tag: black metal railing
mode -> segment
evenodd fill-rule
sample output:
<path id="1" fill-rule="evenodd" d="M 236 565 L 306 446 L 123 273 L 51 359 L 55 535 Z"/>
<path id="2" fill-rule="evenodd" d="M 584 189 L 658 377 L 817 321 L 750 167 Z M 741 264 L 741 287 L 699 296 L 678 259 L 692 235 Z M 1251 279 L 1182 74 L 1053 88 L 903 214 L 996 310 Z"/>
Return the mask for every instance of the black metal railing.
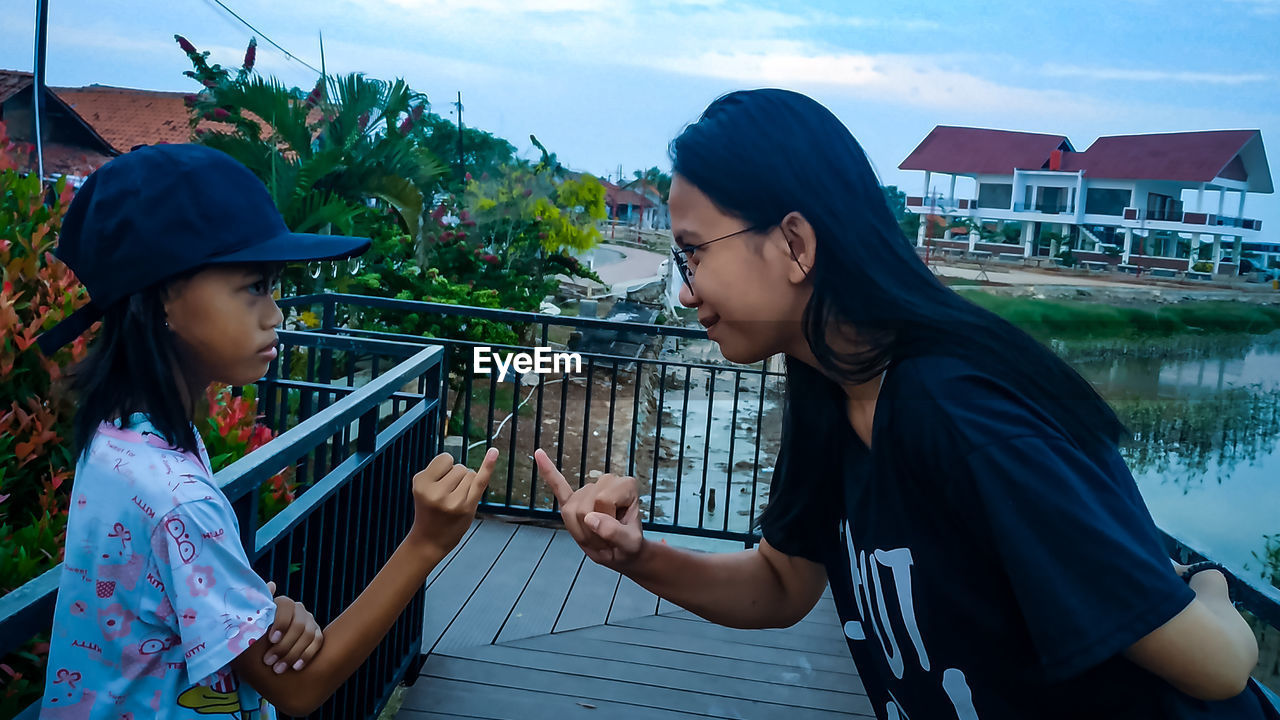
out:
<path id="1" fill-rule="evenodd" d="M 324 318 L 318 332 L 352 340 L 362 338 L 440 344 L 446 347 L 441 386 L 440 427 L 449 429 L 438 445 L 475 466 L 488 445 L 503 451 L 481 509 L 512 515 L 557 518 L 555 501 L 538 478 L 531 454 L 543 447 L 572 482 L 585 483 L 594 471 L 635 476 L 640 483 L 648 530 L 756 543 L 755 521 L 767 496 L 778 444 L 781 414 L 783 373 L 763 363 L 749 367 L 720 362 L 704 330 L 340 294 L 324 294 L 285 299 L 280 305 Z M 501 323 L 521 330 L 521 343 L 490 346 L 475 340 L 441 337 L 426 338 L 359 328 L 371 313 L 388 311 Z M 473 358 L 477 348 L 503 353 L 533 353 L 537 347 L 579 354 L 581 366 L 569 372 L 499 376 L 477 372 Z M 674 352 L 679 345 L 687 356 L 691 346 L 708 350 L 706 362 L 689 361 Z"/>
<path id="2" fill-rule="evenodd" d="M 411 481 L 413 472 L 428 463 L 437 445 L 443 348 L 376 340 L 354 340 L 328 335 L 282 331 L 284 373 L 278 360 L 258 386 L 259 399 L 285 409 L 276 415 L 277 429 L 288 429 L 266 445 L 218 472 L 215 478 L 236 511 L 246 552 L 262 578 L 276 581 L 279 591 L 304 603 L 323 626 L 336 617 L 370 581 L 411 527 L 413 516 Z M 376 718 L 399 682 L 414 678 L 421 664 L 425 587 L 408 607 L 366 663 L 311 718 Z M 0 599 L 0 658 L 50 629 L 61 570 L 58 566 Z M 282 470 L 295 473 L 303 493 L 280 513 L 259 527 L 258 514 L 259 487 Z M 315 382 L 325 363 L 351 362 L 346 385 Z M 302 357 L 307 377 L 297 378 L 289 370 L 289 360 Z M 19 714 L 19 718 L 36 718 L 38 703 Z"/>
<path id="3" fill-rule="evenodd" d="M 467 437 L 466 448 L 453 447 L 474 465 L 489 444 L 503 449 L 504 458 L 481 508 L 492 513 L 557 518 L 554 502 L 539 481 L 528 455 L 536 447 L 544 447 L 571 481 L 585 482 L 591 469 L 635 475 L 640 482 L 648 530 L 757 542 L 753 523 L 766 497 L 780 434 L 780 415 L 783 410 L 782 373 L 762 365 L 749 367 L 674 359 L 670 343 L 705 342 L 704 331 L 577 317 L 565 317 L 371 297 L 328 294 L 293 298 L 281 303 L 299 309 L 320 308 L 319 316 L 331 319 L 319 332 L 358 342 L 367 337 L 442 344 L 447 350 L 440 394 L 441 428 L 450 426 L 454 438 Z M 493 347 L 502 352 L 528 351 L 537 346 L 553 345 L 556 329 L 615 335 L 624 340 L 650 339 L 641 353 L 584 352 L 581 373 L 556 373 L 526 378 L 529 384 L 475 373 L 469 352 L 482 343 L 450 338 L 413 338 L 394 333 L 339 327 L 331 321 L 342 315 L 358 326 L 358 312 L 375 309 L 489 320 L 524 328 L 526 343 Z M 1275 632 L 1280 630 L 1280 590 L 1235 574 L 1229 579 L 1239 606 Z M 1188 561 L 1204 557 L 1170 535 L 1170 553 Z M 504 384 L 512 389 L 510 396 L 495 400 Z M 717 491 L 717 508 L 709 509 L 712 491 Z M 532 407 L 527 416 L 517 410 Z"/>

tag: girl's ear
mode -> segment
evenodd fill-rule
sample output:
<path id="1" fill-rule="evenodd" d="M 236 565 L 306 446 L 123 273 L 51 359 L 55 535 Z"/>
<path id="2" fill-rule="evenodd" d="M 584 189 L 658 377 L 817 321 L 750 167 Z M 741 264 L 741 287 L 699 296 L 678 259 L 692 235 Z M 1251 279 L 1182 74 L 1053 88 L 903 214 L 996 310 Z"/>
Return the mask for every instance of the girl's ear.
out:
<path id="1" fill-rule="evenodd" d="M 173 314 L 173 308 L 182 296 L 187 287 L 191 276 L 185 276 L 174 280 L 165 285 L 160 295 L 164 317 L 164 323 L 167 328 L 169 324 L 169 319 Z"/>
<path id="2" fill-rule="evenodd" d="M 793 263 L 787 278 L 795 285 L 806 281 L 816 259 L 816 235 L 808 220 L 801 213 L 793 211 L 787 214 L 779 224 L 783 239 L 787 246 L 787 251 Z"/>

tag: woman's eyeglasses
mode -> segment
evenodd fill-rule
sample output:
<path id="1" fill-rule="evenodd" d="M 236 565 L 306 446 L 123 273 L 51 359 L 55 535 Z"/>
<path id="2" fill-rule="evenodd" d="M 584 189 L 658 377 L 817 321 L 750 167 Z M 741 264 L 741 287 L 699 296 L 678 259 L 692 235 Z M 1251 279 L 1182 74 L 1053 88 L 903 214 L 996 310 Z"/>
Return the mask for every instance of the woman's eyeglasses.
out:
<path id="1" fill-rule="evenodd" d="M 676 266 L 679 271 L 686 286 L 693 292 L 693 277 L 694 273 L 687 260 L 693 257 L 696 251 L 715 242 L 758 230 L 759 226 L 750 226 L 741 230 L 700 243 L 679 247 L 673 246 L 671 250 Z"/>

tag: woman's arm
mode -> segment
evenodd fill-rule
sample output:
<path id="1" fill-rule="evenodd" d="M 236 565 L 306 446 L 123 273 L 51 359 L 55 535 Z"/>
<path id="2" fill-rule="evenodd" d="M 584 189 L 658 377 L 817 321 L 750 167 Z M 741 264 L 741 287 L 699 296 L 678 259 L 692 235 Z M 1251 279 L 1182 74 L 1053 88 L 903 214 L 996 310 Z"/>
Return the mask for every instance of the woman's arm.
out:
<path id="1" fill-rule="evenodd" d="M 787 627 L 799 621 L 813 608 L 826 584 L 825 569 L 818 563 L 780 553 L 765 541 L 756 549 L 735 553 L 699 553 L 678 549 L 644 539 L 639 517 L 638 494 L 634 478 L 605 475 L 575 492 L 543 451 L 534 453 L 541 477 L 557 498 L 566 528 L 593 561 L 621 572 L 655 594 L 717 624 L 740 628 Z"/>
<path id="2" fill-rule="evenodd" d="M 1221 700 L 1233 697 L 1243 691 L 1258 658 L 1258 645 L 1251 629 L 1229 600 L 1227 582 L 1222 574 L 1214 569 L 1196 573 L 1189 583 L 1196 596 L 1186 608 L 1167 622 L 1129 647 L 1124 655 L 1133 662 L 1162 678 L 1187 695 L 1205 700 Z"/>
<path id="3" fill-rule="evenodd" d="M 620 570 L 646 589 L 714 623 L 730 627 L 752 629 L 790 626 L 802 619 L 812 610 L 826 585 L 825 568 L 811 561 L 782 554 L 764 541 L 755 549 L 734 553 L 702 553 L 683 550 L 646 540 L 633 562 Z"/>

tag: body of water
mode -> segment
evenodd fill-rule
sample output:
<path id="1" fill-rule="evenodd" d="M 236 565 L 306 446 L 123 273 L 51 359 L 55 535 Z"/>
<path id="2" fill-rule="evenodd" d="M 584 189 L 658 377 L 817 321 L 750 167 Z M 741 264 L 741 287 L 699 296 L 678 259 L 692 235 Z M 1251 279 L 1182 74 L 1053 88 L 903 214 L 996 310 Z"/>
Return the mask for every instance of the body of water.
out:
<path id="1" fill-rule="evenodd" d="M 1058 347 L 1059 352 L 1099 389 L 1136 436 L 1124 454 L 1157 525 L 1240 573 L 1259 577 L 1264 566 L 1254 555 L 1265 555 L 1266 535 L 1280 534 L 1280 334 L 1263 336 L 1183 337 L 1143 344 L 1090 343 Z"/>
<path id="2" fill-rule="evenodd" d="M 1267 336 L 1186 336 L 1146 341 L 1095 341 L 1054 344 L 1056 350 L 1096 386 L 1135 435 L 1122 451 L 1158 526 L 1244 575 L 1260 577 L 1264 566 L 1254 555 L 1265 556 L 1268 535 L 1280 535 L 1280 332 Z M 698 368 L 689 375 L 686 402 L 684 372 L 671 369 L 661 410 L 662 427 L 646 426 L 662 445 L 655 506 L 657 516 L 683 525 L 743 531 L 765 503 L 776 456 L 781 409 L 780 386 L 759 401 L 759 378 L 744 374 L 736 398 L 733 374 L 722 373 L 712 385 L 709 373 Z M 723 362 L 712 343 L 694 341 L 680 347 L 682 358 L 696 362 Z M 707 507 L 708 491 L 715 489 L 715 509 Z"/>

